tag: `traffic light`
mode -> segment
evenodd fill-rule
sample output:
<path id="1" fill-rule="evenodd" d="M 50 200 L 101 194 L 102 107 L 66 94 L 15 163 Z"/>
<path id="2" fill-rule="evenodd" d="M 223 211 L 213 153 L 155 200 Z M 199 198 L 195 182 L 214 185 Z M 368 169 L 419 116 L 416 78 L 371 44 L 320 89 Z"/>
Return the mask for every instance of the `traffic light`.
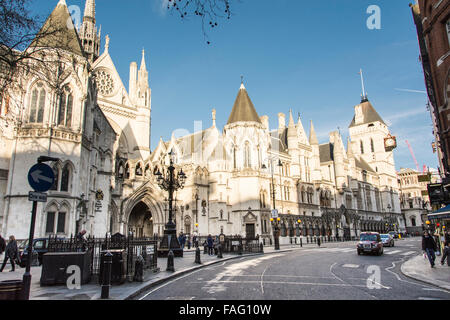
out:
<path id="1" fill-rule="evenodd" d="M 445 195 L 443 186 L 440 182 L 436 184 L 428 184 L 427 186 L 430 202 L 432 204 L 442 204 L 445 200 Z"/>

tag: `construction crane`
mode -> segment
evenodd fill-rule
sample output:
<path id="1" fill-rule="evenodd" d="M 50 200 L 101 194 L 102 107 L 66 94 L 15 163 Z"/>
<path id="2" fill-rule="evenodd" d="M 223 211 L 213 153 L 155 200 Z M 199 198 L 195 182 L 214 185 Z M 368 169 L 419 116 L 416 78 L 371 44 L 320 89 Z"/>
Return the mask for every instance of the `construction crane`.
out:
<path id="1" fill-rule="evenodd" d="M 412 148 L 409 142 L 407 141 L 409 140 L 405 140 L 406 143 L 408 147 L 414 161 L 416 166 L 417 171 L 420 172 L 419 164 L 418 163 L 415 156 Z"/>

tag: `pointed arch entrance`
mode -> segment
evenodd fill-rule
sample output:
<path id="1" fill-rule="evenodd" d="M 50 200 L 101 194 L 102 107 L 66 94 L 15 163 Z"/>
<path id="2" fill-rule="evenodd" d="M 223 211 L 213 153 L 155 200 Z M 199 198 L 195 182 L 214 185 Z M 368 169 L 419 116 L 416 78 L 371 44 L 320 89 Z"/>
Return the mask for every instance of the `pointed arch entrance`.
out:
<path id="1" fill-rule="evenodd" d="M 148 237 L 153 236 L 154 232 L 153 217 L 152 213 L 149 207 L 145 203 L 141 201 L 136 204 L 133 208 L 130 214 L 128 221 L 128 232 L 132 232 L 135 237 Z"/>

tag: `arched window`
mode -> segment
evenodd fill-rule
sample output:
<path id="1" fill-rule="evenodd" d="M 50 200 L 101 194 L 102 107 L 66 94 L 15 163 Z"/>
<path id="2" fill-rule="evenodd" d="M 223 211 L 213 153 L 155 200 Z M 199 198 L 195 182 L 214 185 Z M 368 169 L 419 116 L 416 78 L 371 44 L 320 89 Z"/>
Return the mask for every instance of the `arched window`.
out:
<path id="1" fill-rule="evenodd" d="M 137 176 L 142 176 L 143 174 L 141 163 L 138 163 L 136 167 L 135 174 Z"/>
<path id="2" fill-rule="evenodd" d="M 32 90 L 31 95 L 29 113 L 29 122 L 32 123 L 42 123 L 43 121 L 44 112 L 45 106 L 46 92 L 42 83 L 38 83 L 34 89 Z"/>
<path id="3" fill-rule="evenodd" d="M 59 104 L 58 117 L 58 125 L 69 127 L 71 126 L 72 118 L 73 100 L 73 96 L 68 87 L 65 87 L 63 91 L 60 96 Z"/>
<path id="4" fill-rule="evenodd" d="M 70 179 L 71 173 L 71 169 L 69 164 L 68 163 L 63 167 L 61 177 L 61 184 L 60 191 L 68 192 L 69 190 Z"/>
<path id="5" fill-rule="evenodd" d="M 374 147 L 374 143 L 373 139 L 370 140 L 371 146 L 371 152 L 374 153 L 375 151 Z"/>
<path id="6" fill-rule="evenodd" d="M 236 147 L 233 147 L 233 152 L 232 150 L 233 154 L 233 168 L 236 169 L 237 167 L 236 151 Z"/>
<path id="7" fill-rule="evenodd" d="M 248 140 L 245 144 L 245 148 L 244 153 L 245 151 L 244 158 L 244 167 L 249 168 L 251 167 L 250 150 L 250 146 L 248 142 Z"/>
<path id="8" fill-rule="evenodd" d="M 361 154 L 364 154 L 364 147 L 363 142 L 361 139 L 360 144 Z"/>
<path id="9" fill-rule="evenodd" d="M 59 167 L 57 163 L 55 163 L 52 168 L 54 173 L 54 182 L 50 190 L 56 191 L 58 190 L 59 176 Z"/>

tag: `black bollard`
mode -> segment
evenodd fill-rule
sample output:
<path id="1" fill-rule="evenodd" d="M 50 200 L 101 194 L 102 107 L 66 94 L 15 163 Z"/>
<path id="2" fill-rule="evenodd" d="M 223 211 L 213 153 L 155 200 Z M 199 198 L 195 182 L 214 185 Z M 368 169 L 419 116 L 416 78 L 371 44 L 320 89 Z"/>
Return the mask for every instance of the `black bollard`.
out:
<path id="1" fill-rule="evenodd" d="M 200 254 L 200 250 L 198 246 L 196 249 L 195 258 L 195 263 L 197 264 L 201 264 Z"/>
<path id="2" fill-rule="evenodd" d="M 300 245 L 302 248 L 302 238 L 300 238 Z"/>
<path id="3" fill-rule="evenodd" d="M 208 248 L 207 250 L 207 246 L 208 245 L 204 244 L 204 249 L 203 254 L 207 254 L 208 252 L 207 253 Z"/>
<path id="4" fill-rule="evenodd" d="M 309 239 L 307 235 L 306 240 L 307 238 L 307 244 L 309 244 Z"/>
<path id="5" fill-rule="evenodd" d="M 243 249 L 242 244 L 239 244 L 238 249 L 238 254 L 241 255 L 243 254 Z"/>
<path id="6" fill-rule="evenodd" d="M 170 271 L 174 272 L 175 271 L 174 264 L 174 255 L 172 250 L 170 250 L 168 256 L 167 264 L 167 268 L 166 271 Z"/>
<path id="7" fill-rule="evenodd" d="M 111 277 L 112 263 L 112 259 L 113 255 L 109 251 L 105 254 L 103 264 L 103 276 L 101 290 L 101 299 L 108 299 L 109 297 L 109 293 L 111 285 Z"/>
<path id="8" fill-rule="evenodd" d="M 218 244 L 218 249 L 217 247 L 218 251 L 217 258 L 223 258 L 222 252 L 222 248 L 221 244 Z"/>

